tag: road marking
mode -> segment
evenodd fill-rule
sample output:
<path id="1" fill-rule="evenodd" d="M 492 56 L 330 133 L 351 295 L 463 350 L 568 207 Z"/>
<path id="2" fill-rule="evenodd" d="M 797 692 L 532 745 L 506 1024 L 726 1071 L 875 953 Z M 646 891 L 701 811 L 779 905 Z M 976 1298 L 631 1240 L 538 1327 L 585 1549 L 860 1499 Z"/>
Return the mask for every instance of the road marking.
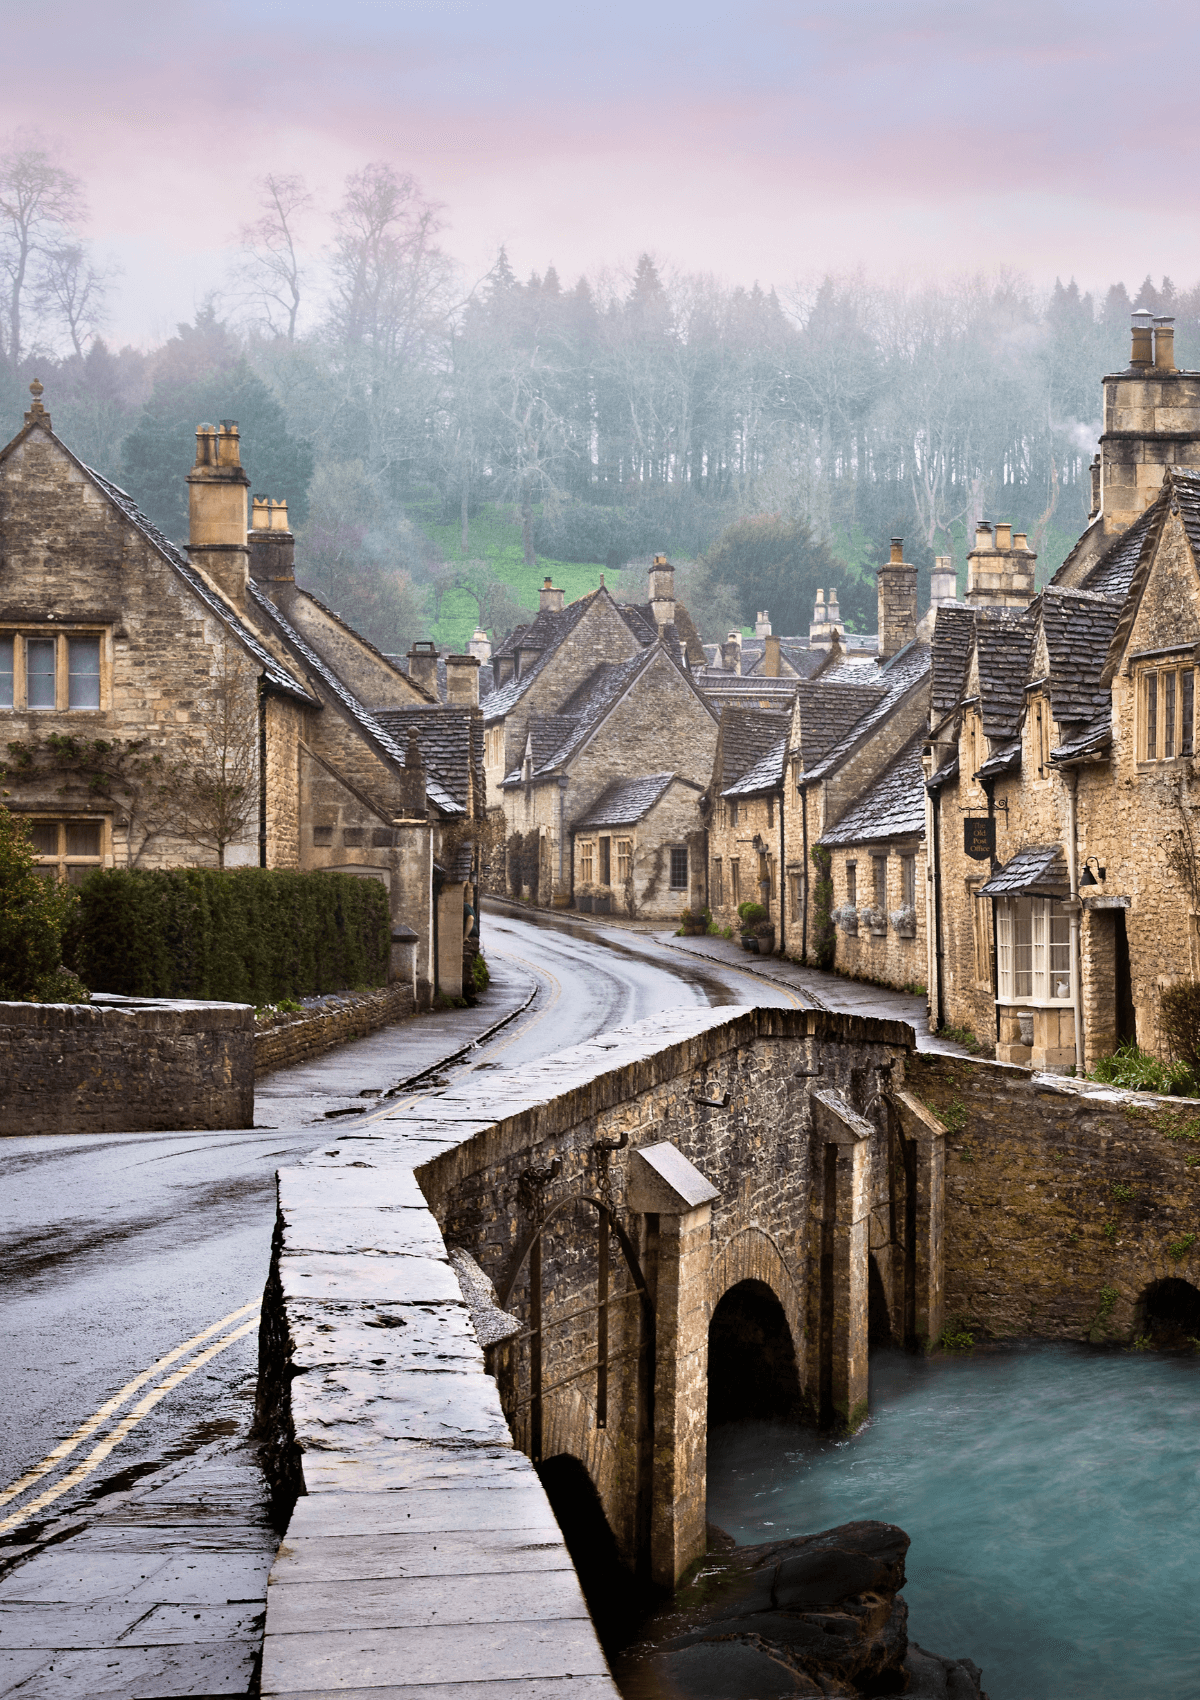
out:
<path id="1" fill-rule="evenodd" d="M 213 1344 L 175 1371 L 154 1389 L 142 1398 L 129 1414 L 93 1449 L 85 1459 L 57 1483 L 17 1512 L 0 1522 L 0 1535 L 23 1523 L 90 1475 L 128 1434 L 167 1394 L 198 1369 L 258 1326 L 257 1319 L 252 1319 Z"/>
<path id="2" fill-rule="evenodd" d="M 203 1330 L 159 1359 L 150 1367 L 128 1383 L 106 1402 L 71 1435 L 50 1452 L 43 1460 L 10 1486 L 0 1492 L 0 1506 L 7 1503 L 22 1493 L 57 1466 L 66 1457 L 93 1434 L 110 1416 L 148 1381 L 209 1337 L 262 1305 L 260 1298 L 251 1301 Z"/>

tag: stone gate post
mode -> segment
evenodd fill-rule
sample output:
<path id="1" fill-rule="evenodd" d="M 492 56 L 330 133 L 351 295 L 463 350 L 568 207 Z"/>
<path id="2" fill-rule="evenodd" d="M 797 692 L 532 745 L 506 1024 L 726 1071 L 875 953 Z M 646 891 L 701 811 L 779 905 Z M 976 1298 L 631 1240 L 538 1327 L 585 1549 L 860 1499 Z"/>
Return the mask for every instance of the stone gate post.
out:
<path id="1" fill-rule="evenodd" d="M 711 1202 L 720 1195 L 698 1170 L 674 1145 L 664 1143 L 632 1150 L 627 1175 L 627 1202 L 632 1210 L 647 1217 L 647 1240 L 656 1251 L 648 1275 L 652 1282 L 655 1308 L 654 1416 L 650 1543 L 650 1572 L 654 1583 L 672 1588 L 690 1564 L 706 1552 L 707 1351 L 708 1331 L 707 1277 L 710 1258 Z"/>
<path id="2" fill-rule="evenodd" d="M 945 1128 L 925 1105 L 905 1090 L 889 1094 L 889 1102 L 898 1116 L 903 1137 L 915 1147 L 915 1197 L 907 1201 L 915 1231 L 911 1270 L 906 1270 L 906 1280 L 911 1280 L 914 1287 L 913 1327 L 917 1342 L 928 1352 L 938 1343 L 945 1321 L 943 1234 L 945 1191 Z"/>

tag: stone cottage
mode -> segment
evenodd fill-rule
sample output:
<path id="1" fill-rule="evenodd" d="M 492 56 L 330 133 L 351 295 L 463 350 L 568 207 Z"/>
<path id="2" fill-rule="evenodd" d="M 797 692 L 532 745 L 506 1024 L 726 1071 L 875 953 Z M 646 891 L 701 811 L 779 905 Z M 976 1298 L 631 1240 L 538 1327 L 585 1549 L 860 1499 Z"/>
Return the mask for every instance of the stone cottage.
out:
<path id="1" fill-rule="evenodd" d="M 1164 987 L 1199 974 L 1200 865 L 1193 798 L 1195 665 L 1200 635 L 1200 472 L 1183 465 L 1181 425 L 1200 426 L 1200 375 L 1175 372 L 1170 322 L 1152 327 L 1136 313 L 1130 369 L 1105 378 L 1105 429 L 1094 484 L 1097 509 L 1079 545 L 1041 595 L 1032 597 L 1032 573 L 1013 545 L 1012 570 L 996 564 L 1011 551 L 1007 528 L 984 529 L 970 561 L 966 605 L 939 609 L 934 637 L 934 686 L 926 753 L 930 984 L 932 1020 L 971 1027 L 1006 1060 L 1052 1069 L 1087 1068 L 1126 1037 L 1161 1053 L 1160 1000 Z"/>
<path id="2" fill-rule="evenodd" d="M 699 901 L 704 862 L 704 846 L 698 806 L 703 786 L 672 771 L 613 781 L 573 824 L 573 888 L 576 908 L 584 912 L 616 913 L 674 920 L 682 908 Z"/>
<path id="3" fill-rule="evenodd" d="M 188 474 L 190 529 L 186 550 L 164 537 L 120 488 L 84 465 L 54 433 L 36 381 L 24 427 L 0 453 L 0 731 L 10 808 L 28 818 L 42 867 L 75 882 L 95 867 L 249 866 L 333 869 L 379 880 L 388 888 L 400 973 L 411 976 L 417 1001 L 460 989 L 464 896 L 473 876 L 472 826 L 483 810 L 482 775 L 467 785 L 442 780 L 446 741 L 429 737 L 424 718 L 388 728 L 380 711 L 431 710 L 430 696 L 297 584 L 285 504 L 256 497 L 251 515 L 236 422 L 198 428 L 196 463 Z M 438 933 L 456 946 L 436 951 Z"/>

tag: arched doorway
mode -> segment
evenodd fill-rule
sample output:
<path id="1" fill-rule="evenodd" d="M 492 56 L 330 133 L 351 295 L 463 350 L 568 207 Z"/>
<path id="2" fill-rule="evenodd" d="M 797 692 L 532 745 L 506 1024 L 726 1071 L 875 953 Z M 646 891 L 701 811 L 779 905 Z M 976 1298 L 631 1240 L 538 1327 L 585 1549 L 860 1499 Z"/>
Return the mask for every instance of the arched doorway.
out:
<path id="1" fill-rule="evenodd" d="M 799 1421 L 803 1407 L 796 1358 L 790 1329 L 784 1309 L 766 1284 L 748 1279 L 728 1290 L 715 1309 L 709 1328 L 708 1378 L 708 1424 L 712 1426 L 749 1418 Z"/>
<path id="2" fill-rule="evenodd" d="M 576 1570 L 592 1618 L 607 1658 L 630 1640 L 631 1626 L 638 1622 L 644 1604 L 632 1571 L 622 1562 L 615 1537 L 607 1521 L 600 1498 L 584 1465 L 572 1455 L 560 1454 L 540 1462 L 536 1467 Z"/>
<path id="3" fill-rule="evenodd" d="M 1195 1341 L 1200 1340 L 1200 1289 L 1181 1278 L 1166 1278 L 1151 1284 L 1142 1295 L 1137 1308 L 1136 1333 L 1148 1339 L 1153 1346 L 1164 1350 L 1178 1349 L 1195 1350 Z"/>

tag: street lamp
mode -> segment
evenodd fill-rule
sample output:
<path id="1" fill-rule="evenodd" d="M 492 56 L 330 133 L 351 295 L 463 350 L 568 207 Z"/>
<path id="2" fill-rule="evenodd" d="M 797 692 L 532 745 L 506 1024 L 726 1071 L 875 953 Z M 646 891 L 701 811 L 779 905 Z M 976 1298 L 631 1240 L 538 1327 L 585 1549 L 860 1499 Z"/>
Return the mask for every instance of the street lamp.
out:
<path id="1" fill-rule="evenodd" d="M 1106 869 L 1100 865 L 1097 857 L 1093 856 L 1085 858 L 1084 865 L 1079 880 L 1079 888 L 1092 887 L 1105 880 L 1106 876 Z M 1090 870 L 1089 864 L 1094 864 L 1096 869 L 1095 876 Z"/>

